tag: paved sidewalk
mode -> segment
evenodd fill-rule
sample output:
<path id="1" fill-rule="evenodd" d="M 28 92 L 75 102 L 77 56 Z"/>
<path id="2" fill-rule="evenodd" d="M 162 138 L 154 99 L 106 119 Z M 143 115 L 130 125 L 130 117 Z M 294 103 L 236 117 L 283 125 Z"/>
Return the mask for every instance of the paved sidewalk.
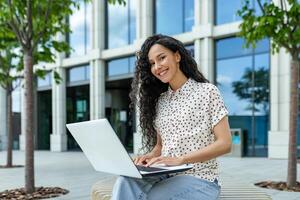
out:
<path id="1" fill-rule="evenodd" d="M 46 151 L 35 151 L 35 176 L 36 186 L 58 186 L 70 190 L 70 194 L 55 198 L 55 200 L 86 200 L 90 199 L 90 190 L 92 185 L 100 179 L 106 177 L 111 176 L 110 174 L 95 172 L 82 152 L 69 152 L 57 153 Z M 221 176 L 224 181 L 233 185 L 237 183 L 250 184 L 261 181 L 267 180 L 286 181 L 287 160 L 278 160 L 263 158 L 237 158 L 223 157 L 219 159 L 220 165 Z M 0 169 L 0 191 L 24 186 L 24 168 L 15 168 L 13 169 Z M 275 190 L 263 189 L 258 188 L 272 196 L 272 199 L 277 200 L 300 200 L 300 193 L 288 192 L 283 192 Z M 24 164 L 24 152 L 20 151 L 14 151 L 14 164 Z M 5 162 L 6 152 L 2 151 L 0 153 L 0 163 L 2 166 Z M 300 165 L 298 165 L 298 172 L 300 171 Z M 300 180 L 299 172 L 298 174 L 298 180 Z"/>

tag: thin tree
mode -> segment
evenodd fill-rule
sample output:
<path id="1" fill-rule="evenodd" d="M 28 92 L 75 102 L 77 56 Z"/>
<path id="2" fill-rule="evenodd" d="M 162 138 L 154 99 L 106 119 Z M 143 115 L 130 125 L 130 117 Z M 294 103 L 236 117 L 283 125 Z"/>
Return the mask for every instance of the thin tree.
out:
<path id="1" fill-rule="evenodd" d="M 290 105 L 289 138 L 288 165 L 287 184 L 288 188 L 296 185 L 297 171 L 297 134 L 298 104 L 299 63 L 300 45 L 300 3 L 296 0 L 279 0 L 277 5 L 272 1 L 265 3 L 260 0 L 256 0 L 259 6 L 261 13 L 260 15 L 256 15 L 255 10 L 250 5 L 249 0 L 246 0 L 242 9 L 238 11 L 239 16 L 241 16 L 243 20 L 240 26 L 241 31 L 239 35 L 245 38 L 247 48 L 251 45 L 255 46 L 256 43 L 264 38 L 270 38 L 272 43 L 271 47 L 272 53 L 278 52 L 280 48 L 284 48 L 291 57 L 290 68 L 291 81 L 290 82 Z"/>
<path id="2" fill-rule="evenodd" d="M 66 35 L 71 32 L 65 18 L 73 13 L 72 7 L 79 8 L 80 2 L 77 0 L 45 0 L 41 1 L 27 0 L 0 0 L 0 6 L 1 10 L 0 15 L 0 23 L 8 26 L 10 30 L 14 33 L 21 48 L 23 54 L 24 72 L 24 97 L 25 105 L 24 114 L 26 119 L 25 134 L 25 189 L 27 193 L 32 193 L 35 191 L 34 174 L 34 163 L 33 116 L 33 107 L 34 103 L 33 94 L 33 84 L 34 80 L 33 71 L 33 66 L 40 56 L 49 62 L 54 62 L 54 55 L 50 49 L 52 48 L 59 52 L 67 52 L 69 49 L 69 45 L 64 41 L 56 41 L 54 37 L 58 34 Z M 117 2 L 125 4 L 125 0 L 117 0 Z M 116 0 L 107 0 L 111 3 L 116 3 Z M 57 72 L 54 76 L 58 76 Z"/>
<path id="3" fill-rule="evenodd" d="M 7 152 L 6 167 L 8 168 L 13 167 L 13 156 L 12 152 L 13 148 L 13 122 L 12 99 L 12 93 L 15 88 L 19 86 L 19 84 L 14 84 L 18 79 L 23 78 L 17 73 L 22 70 L 22 66 L 19 63 L 20 58 L 16 51 L 17 46 L 16 45 L 16 40 L 13 35 L 7 31 L 0 33 L 0 85 L 6 92 L 7 111 L 6 114 L 8 128 L 7 133 Z M 13 62 L 14 59 L 17 62 Z M 14 73 L 11 72 L 14 71 Z"/>

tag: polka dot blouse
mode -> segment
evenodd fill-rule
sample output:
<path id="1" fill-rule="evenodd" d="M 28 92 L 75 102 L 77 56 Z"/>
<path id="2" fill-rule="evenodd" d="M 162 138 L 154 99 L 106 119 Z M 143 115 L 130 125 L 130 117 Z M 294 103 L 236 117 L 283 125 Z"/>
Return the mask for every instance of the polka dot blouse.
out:
<path id="1" fill-rule="evenodd" d="M 200 83 L 190 78 L 177 90 L 175 92 L 170 88 L 160 96 L 157 105 L 157 114 L 154 123 L 155 128 L 162 138 L 162 156 L 178 157 L 203 148 L 211 144 L 215 141 L 214 133 L 212 132 L 213 128 L 228 112 L 224 104 L 223 100 L 217 87 L 210 83 Z M 205 162 L 194 163 L 193 169 L 183 172 L 177 173 L 172 175 L 186 174 L 195 176 L 212 182 L 215 179 L 219 179 L 218 164 L 216 158 Z"/>

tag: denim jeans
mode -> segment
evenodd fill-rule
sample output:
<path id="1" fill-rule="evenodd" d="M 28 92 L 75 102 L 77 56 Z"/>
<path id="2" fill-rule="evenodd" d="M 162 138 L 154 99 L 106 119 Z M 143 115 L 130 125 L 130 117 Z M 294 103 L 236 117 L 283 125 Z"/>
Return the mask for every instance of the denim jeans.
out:
<path id="1" fill-rule="evenodd" d="M 113 188 L 112 196 L 112 200 L 215 200 L 219 198 L 220 192 L 220 187 L 216 180 L 212 182 L 198 178 L 188 175 L 181 175 L 170 177 L 167 175 L 160 176 L 149 177 L 141 179 L 122 176 L 119 176 Z"/>

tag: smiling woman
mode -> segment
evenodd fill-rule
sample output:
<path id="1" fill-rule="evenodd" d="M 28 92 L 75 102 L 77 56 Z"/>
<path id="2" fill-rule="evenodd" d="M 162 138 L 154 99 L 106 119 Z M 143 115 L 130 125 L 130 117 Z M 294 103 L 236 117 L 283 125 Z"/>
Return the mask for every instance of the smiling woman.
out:
<path id="1" fill-rule="evenodd" d="M 159 34 L 149 37 L 144 43 L 138 53 L 135 74 L 130 95 L 132 103 L 131 108 L 138 107 L 140 115 L 140 124 L 143 137 L 143 146 L 149 153 L 137 157 L 134 161 L 136 165 L 143 165 L 147 167 L 154 165 L 162 165 L 173 166 L 192 163 L 194 167 L 188 171 L 140 179 L 120 176 L 113 187 L 112 199 L 202 199 L 211 200 L 218 199 L 220 193 L 217 157 L 229 152 L 231 148 L 231 136 L 227 116 L 228 112 L 217 87 L 210 83 L 199 71 L 196 63 L 189 52 L 181 42 L 171 37 Z"/>

